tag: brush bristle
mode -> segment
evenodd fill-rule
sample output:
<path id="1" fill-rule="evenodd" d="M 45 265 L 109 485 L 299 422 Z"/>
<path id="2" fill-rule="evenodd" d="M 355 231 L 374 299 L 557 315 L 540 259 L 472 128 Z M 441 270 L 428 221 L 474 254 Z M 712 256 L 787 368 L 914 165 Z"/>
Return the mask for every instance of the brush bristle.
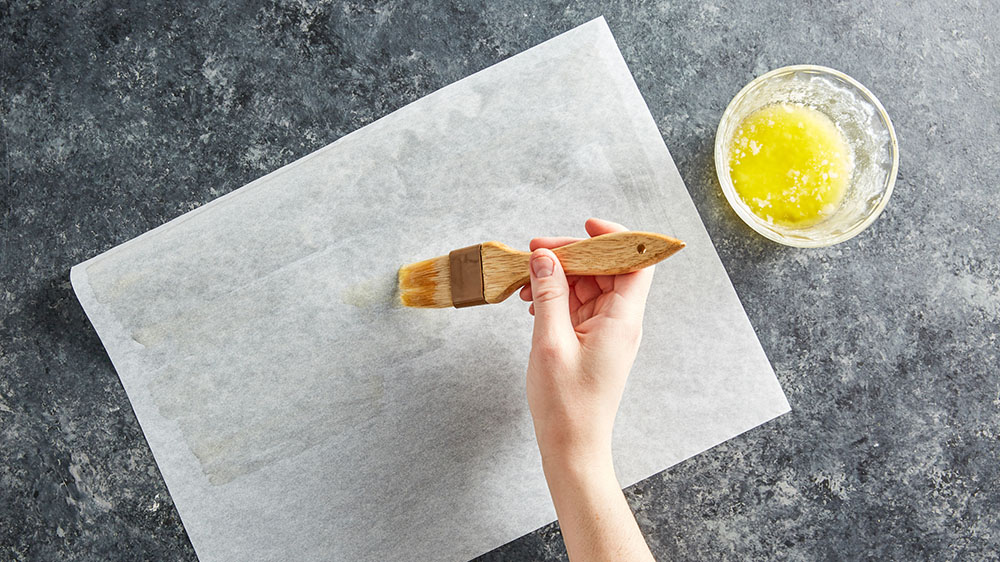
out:
<path id="1" fill-rule="evenodd" d="M 403 305 L 410 307 L 427 308 L 442 308 L 452 306 L 450 279 L 450 262 L 448 254 L 435 258 L 426 260 L 403 266 L 399 271 L 398 276 L 400 299 Z"/>

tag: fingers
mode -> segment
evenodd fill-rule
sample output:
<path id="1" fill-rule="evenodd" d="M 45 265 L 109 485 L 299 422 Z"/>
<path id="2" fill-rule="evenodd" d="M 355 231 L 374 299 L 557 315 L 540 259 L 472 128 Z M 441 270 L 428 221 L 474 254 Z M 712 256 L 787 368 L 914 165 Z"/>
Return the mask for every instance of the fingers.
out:
<path id="1" fill-rule="evenodd" d="M 585 226 L 587 233 L 592 237 L 615 232 L 627 231 L 627 228 L 617 223 L 596 218 L 592 218 L 587 220 Z M 581 240 L 581 238 L 571 237 L 540 237 L 530 240 L 529 247 L 531 251 L 541 248 L 554 249 Z"/>
<path id="2" fill-rule="evenodd" d="M 638 303 L 643 309 L 650 289 L 655 267 L 653 265 L 642 270 L 626 274 L 615 276 L 614 283 L 614 291 L 620 294 L 630 301 Z"/>
<path id="3" fill-rule="evenodd" d="M 595 277 L 583 277 L 577 283 L 574 288 L 574 294 L 580 303 L 585 303 L 594 299 L 603 292 L 597 282 Z"/>
<path id="4" fill-rule="evenodd" d="M 595 311 L 596 304 L 597 300 L 592 300 L 579 307 L 577 312 L 578 318 L 589 318 L 593 316 Z"/>
<path id="5" fill-rule="evenodd" d="M 532 297 L 530 281 L 529 279 L 529 283 L 522 287 L 519 292 L 519 296 L 523 301 L 528 302 L 532 302 Z"/>
<path id="6" fill-rule="evenodd" d="M 560 348 L 570 345 L 575 336 L 571 322 L 569 306 L 570 288 L 563 269 L 558 259 L 549 249 L 539 249 L 532 253 L 530 264 L 530 278 L 534 319 L 533 345 L 545 348 Z"/>
<path id="7" fill-rule="evenodd" d="M 609 233 L 627 231 L 627 228 L 617 223 L 596 218 L 589 218 L 585 224 L 585 229 L 591 237 Z M 532 251 L 541 248 L 553 249 L 581 240 L 580 238 L 568 237 L 539 237 L 531 240 L 529 247 Z"/>
<path id="8" fill-rule="evenodd" d="M 580 310 L 602 293 L 614 291 L 625 297 L 627 301 L 636 304 L 640 311 L 644 306 L 650 287 L 653 275 L 653 266 L 640 271 L 628 274 L 615 276 L 607 275 L 584 277 L 571 276 L 568 280 L 570 291 L 568 300 L 570 312 L 574 313 Z M 627 231 L 626 227 L 617 223 L 597 218 L 591 218 L 586 221 L 585 227 L 588 234 L 593 237 L 611 233 Z M 531 240 L 530 248 L 533 252 L 540 249 L 553 249 L 581 240 L 573 237 L 540 237 Z M 520 290 L 519 295 L 522 300 L 531 303 L 534 299 L 533 288 L 530 283 Z M 535 305 L 529 306 L 529 313 L 535 314 Z"/>
<path id="9" fill-rule="evenodd" d="M 591 218 L 586 221 L 585 227 L 588 234 L 592 237 L 615 232 L 627 231 L 627 228 L 617 223 L 596 218 Z"/>

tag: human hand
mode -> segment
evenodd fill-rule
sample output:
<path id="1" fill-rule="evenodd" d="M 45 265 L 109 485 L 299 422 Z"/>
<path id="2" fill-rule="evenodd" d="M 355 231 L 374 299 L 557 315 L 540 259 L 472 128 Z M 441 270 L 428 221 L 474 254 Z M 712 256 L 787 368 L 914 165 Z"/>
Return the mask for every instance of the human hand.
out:
<path id="1" fill-rule="evenodd" d="M 532 302 L 529 310 L 535 317 L 532 343 L 527 374 L 527 397 L 543 462 L 546 466 L 559 465 L 560 469 L 585 464 L 610 466 L 612 429 L 625 384 L 641 339 L 643 313 L 653 274 L 653 267 L 624 275 L 592 276 L 566 276 L 552 249 L 574 242 L 575 238 L 538 238 L 531 241 L 531 279 L 519 294 L 523 300 Z M 627 229 L 621 225 L 593 218 L 586 222 L 586 230 L 591 237 Z"/>

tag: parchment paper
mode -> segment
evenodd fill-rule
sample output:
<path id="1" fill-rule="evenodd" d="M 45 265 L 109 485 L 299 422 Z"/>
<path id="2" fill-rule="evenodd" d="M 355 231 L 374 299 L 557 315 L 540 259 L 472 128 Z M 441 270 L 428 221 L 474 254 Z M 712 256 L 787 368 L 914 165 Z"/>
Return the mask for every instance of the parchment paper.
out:
<path id="1" fill-rule="evenodd" d="M 622 485 L 629 485 L 787 411 L 788 404 L 604 19 L 598 19 L 425 97 L 267 176 L 71 269 L 73 285 L 115 366 L 200 560 L 458 560 L 473 557 L 554 520 L 523 391 L 532 320 L 519 300 L 462 310 L 413 310 L 392 305 L 398 266 L 494 238 L 523 249 L 534 235 L 583 235 L 583 220 L 596 215 L 684 239 L 689 247 L 658 266 L 644 324 L 644 338 L 617 419 L 614 449 Z"/>

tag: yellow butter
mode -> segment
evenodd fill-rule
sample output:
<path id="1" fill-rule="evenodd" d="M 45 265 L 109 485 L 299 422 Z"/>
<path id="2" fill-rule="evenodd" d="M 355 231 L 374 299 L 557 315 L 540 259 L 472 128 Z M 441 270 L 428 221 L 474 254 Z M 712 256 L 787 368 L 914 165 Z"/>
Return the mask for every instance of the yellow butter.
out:
<path id="1" fill-rule="evenodd" d="M 801 227 L 821 221 L 837 209 L 851 180 L 854 164 L 850 146 L 834 122 L 822 112 L 802 105 L 784 103 L 767 106 L 750 114 L 739 126 L 729 152 L 730 175 L 736 192 L 753 213 L 772 224 Z"/>

